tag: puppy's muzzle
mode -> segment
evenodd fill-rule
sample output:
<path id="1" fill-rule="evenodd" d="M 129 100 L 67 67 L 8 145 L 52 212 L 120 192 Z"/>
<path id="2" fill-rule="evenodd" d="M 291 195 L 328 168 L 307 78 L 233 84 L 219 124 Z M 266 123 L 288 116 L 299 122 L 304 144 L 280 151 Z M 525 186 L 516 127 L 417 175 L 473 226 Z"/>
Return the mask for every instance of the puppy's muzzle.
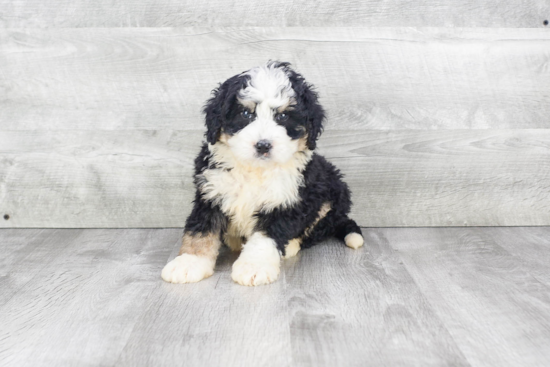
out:
<path id="1" fill-rule="evenodd" d="M 258 154 L 262 155 L 268 153 L 272 148 L 271 142 L 267 140 L 259 140 L 255 145 L 256 150 Z"/>

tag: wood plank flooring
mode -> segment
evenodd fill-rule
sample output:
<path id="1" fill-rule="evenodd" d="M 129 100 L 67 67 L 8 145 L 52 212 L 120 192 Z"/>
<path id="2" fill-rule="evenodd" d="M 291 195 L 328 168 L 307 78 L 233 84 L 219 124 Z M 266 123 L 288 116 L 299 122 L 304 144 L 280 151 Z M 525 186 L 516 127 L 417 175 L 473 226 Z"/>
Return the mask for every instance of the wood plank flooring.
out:
<path id="1" fill-rule="evenodd" d="M 550 227 L 479 227 L 470 228 L 364 228 L 367 246 L 355 252 L 334 240 L 320 244 L 283 263 L 280 279 L 272 285 L 250 288 L 234 284 L 230 278 L 231 266 L 237 255 L 226 250 L 222 251 L 214 276 L 197 284 L 179 285 L 164 283 L 160 278 L 160 271 L 167 260 L 177 255 L 182 229 L 0 229 L 0 366 L 440 366 L 550 366 L 550 245 Z"/>

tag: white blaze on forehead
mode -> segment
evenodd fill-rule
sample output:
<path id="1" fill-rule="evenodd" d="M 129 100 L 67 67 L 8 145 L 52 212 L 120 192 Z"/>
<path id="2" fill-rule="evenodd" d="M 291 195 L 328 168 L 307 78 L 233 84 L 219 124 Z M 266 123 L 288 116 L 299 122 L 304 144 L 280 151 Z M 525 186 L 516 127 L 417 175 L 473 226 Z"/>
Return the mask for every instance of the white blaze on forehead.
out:
<path id="1" fill-rule="evenodd" d="M 243 100 L 250 100 L 256 103 L 265 103 L 271 108 L 275 109 L 288 104 L 295 94 L 288 76 L 284 69 L 276 67 L 274 63 L 254 68 L 243 74 L 249 75 L 250 79 L 246 88 L 239 93 L 239 98 Z"/>
<path id="2" fill-rule="evenodd" d="M 258 120 L 264 122 L 264 124 L 267 123 L 271 122 L 271 125 L 276 126 L 278 125 L 272 120 L 274 114 L 272 109 L 272 105 L 271 107 L 268 100 L 264 102 L 259 102 L 256 106 L 255 112 L 258 117 Z"/>

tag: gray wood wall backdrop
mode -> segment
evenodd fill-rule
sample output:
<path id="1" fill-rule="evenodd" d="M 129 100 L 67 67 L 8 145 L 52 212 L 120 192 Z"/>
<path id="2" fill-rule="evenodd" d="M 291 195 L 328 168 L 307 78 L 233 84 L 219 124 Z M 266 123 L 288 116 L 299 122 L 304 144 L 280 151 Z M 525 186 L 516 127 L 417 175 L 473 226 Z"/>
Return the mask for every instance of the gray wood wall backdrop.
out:
<path id="1" fill-rule="evenodd" d="M 189 211 L 192 192 L 191 167 L 203 134 L 201 108 L 213 87 L 226 78 L 270 59 L 288 60 L 318 89 L 329 116 L 319 150 L 343 170 L 354 193 L 353 215 L 362 226 L 435 226 L 550 225 L 550 27 L 543 24 L 550 16 L 550 4 L 547 0 L 505 1 L 390 0 L 385 2 L 353 0 L 316 2 L 311 0 L 213 1 L 158 0 L 136 1 L 0 0 L 0 227 L 181 227 Z"/>

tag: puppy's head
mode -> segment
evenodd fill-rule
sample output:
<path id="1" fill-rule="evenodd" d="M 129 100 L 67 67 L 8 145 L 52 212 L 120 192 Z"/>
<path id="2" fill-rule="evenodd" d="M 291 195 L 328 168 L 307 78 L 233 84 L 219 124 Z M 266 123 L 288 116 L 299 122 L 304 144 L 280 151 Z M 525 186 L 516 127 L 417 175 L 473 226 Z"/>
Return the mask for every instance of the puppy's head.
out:
<path id="1" fill-rule="evenodd" d="M 204 109 L 207 129 L 206 137 L 209 144 L 225 144 L 239 161 L 252 165 L 264 165 L 272 163 L 284 163 L 290 160 L 297 152 L 316 149 L 316 141 L 321 133 L 324 116 L 323 108 L 319 105 L 317 95 L 303 77 L 290 68 L 290 64 L 281 62 L 270 62 L 265 65 L 254 68 L 230 78 L 213 91 L 213 96 L 207 103 Z"/>

